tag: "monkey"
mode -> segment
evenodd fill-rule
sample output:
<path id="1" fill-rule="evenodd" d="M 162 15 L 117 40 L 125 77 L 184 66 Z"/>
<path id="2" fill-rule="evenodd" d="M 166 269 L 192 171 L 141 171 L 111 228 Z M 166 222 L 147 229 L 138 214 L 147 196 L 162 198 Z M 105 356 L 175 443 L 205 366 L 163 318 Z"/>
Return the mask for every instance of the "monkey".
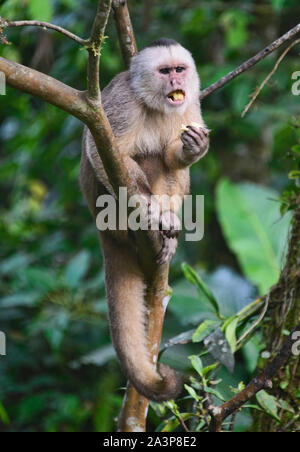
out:
<path id="1" fill-rule="evenodd" d="M 180 202 L 166 209 L 162 203 L 154 213 L 161 225 L 169 214 L 167 226 L 162 233 L 164 239 L 162 249 L 157 258 L 158 265 L 168 264 L 176 251 L 178 231 L 176 227 L 178 218 L 176 214 L 184 197 L 190 191 L 189 167 L 205 155 L 209 147 L 209 132 L 203 121 L 200 104 L 200 81 L 194 60 L 190 52 L 173 39 L 161 38 L 148 45 L 132 58 L 129 69 L 115 76 L 102 92 L 102 104 L 117 142 L 118 148 L 124 163 L 134 179 L 139 189 L 145 196 L 178 195 Z M 151 363 L 149 355 L 146 330 L 147 308 L 145 304 L 146 283 L 139 262 L 138 252 L 129 231 L 108 231 L 100 231 L 100 240 L 104 261 L 111 338 L 123 370 L 130 381 L 139 393 L 151 400 L 158 402 L 174 399 L 181 391 L 181 379 L 177 373 L 167 365 Z M 83 147 L 80 172 L 80 186 L 93 217 L 97 217 L 96 199 L 103 194 L 114 194 L 90 131 L 86 126 L 83 135 Z M 180 133 L 183 124 L 187 125 Z"/>

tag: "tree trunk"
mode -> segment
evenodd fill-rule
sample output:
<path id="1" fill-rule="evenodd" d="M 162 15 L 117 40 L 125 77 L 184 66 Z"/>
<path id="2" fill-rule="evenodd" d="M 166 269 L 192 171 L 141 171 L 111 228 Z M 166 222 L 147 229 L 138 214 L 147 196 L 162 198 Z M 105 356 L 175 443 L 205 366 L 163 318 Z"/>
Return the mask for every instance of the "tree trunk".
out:
<path id="1" fill-rule="evenodd" d="M 269 313 L 270 322 L 267 323 L 264 332 L 264 337 L 267 345 L 267 349 L 271 354 L 270 360 L 276 355 L 286 338 L 286 330 L 291 331 L 299 323 L 300 315 L 300 198 L 297 207 L 294 213 L 293 223 L 290 237 L 287 261 L 280 278 L 279 282 L 271 292 L 271 309 Z M 268 392 L 276 397 L 277 400 L 281 399 L 288 403 L 294 410 L 294 414 L 286 410 L 280 410 L 279 415 L 281 420 L 281 424 L 266 414 L 258 412 L 254 412 L 254 427 L 253 431 L 260 432 L 290 432 L 296 430 L 300 431 L 300 418 L 296 420 L 296 414 L 299 414 L 299 399 L 300 377 L 299 356 L 292 355 L 288 365 L 281 370 L 273 382 L 273 388 Z"/>

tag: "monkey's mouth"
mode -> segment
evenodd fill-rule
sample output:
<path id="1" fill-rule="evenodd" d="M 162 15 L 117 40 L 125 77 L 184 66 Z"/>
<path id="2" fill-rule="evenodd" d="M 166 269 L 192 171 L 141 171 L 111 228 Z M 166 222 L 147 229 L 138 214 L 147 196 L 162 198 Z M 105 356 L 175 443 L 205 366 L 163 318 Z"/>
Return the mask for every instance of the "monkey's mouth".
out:
<path id="1" fill-rule="evenodd" d="M 170 104 L 173 105 L 181 105 L 185 100 L 185 92 L 182 90 L 174 90 L 167 95 L 167 99 Z"/>

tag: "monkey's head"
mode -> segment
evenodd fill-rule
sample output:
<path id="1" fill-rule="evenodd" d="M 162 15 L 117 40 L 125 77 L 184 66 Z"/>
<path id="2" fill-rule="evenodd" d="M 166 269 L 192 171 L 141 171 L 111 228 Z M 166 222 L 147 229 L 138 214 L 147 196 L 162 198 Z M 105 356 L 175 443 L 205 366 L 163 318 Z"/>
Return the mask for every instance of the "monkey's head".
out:
<path id="1" fill-rule="evenodd" d="M 130 74 L 131 86 L 137 98 L 145 104 L 148 108 L 160 111 L 166 114 L 174 113 L 183 114 L 188 106 L 199 103 L 200 87 L 200 81 L 197 72 L 194 60 L 189 51 L 173 40 L 162 38 L 147 46 L 134 57 L 132 59 L 130 67 Z"/>

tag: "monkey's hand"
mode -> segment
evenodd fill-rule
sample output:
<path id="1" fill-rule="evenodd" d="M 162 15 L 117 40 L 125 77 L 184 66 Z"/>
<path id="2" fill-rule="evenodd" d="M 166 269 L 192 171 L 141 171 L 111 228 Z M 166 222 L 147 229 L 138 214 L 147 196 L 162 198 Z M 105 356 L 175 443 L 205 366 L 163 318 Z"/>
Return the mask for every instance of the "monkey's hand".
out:
<path id="1" fill-rule="evenodd" d="M 176 252 L 177 244 L 177 238 L 181 229 L 181 221 L 173 211 L 169 210 L 161 212 L 161 206 L 156 200 L 152 198 L 151 202 L 148 206 L 148 229 L 153 231 L 157 231 L 160 235 L 162 242 L 162 247 L 156 258 L 158 264 L 161 265 L 168 263 L 172 258 Z"/>
<path id="2" fill-rule="evenodd" d="M 209 146 L 209 131 L 206 129 L 188 125 L 185 131 L 181 135 L 181 140 L 183 144 L 183 159 L 187 166 L 191 165 L 203 157 L 207 153 Z"/>
<path id="3" fill-rule="evenodd" d="M 171 261 L 176 252 L 178 241 L 177 239 L 181 228 L 181 223 L 179 219 L 176 214 L 172 211 L 166 211 L 161 214 L 160 226 L 162 237 L 163 245 L 162 243 L 162 248 L 157 257 L 157 264 L 161 265 L 165 264 Z"/>

